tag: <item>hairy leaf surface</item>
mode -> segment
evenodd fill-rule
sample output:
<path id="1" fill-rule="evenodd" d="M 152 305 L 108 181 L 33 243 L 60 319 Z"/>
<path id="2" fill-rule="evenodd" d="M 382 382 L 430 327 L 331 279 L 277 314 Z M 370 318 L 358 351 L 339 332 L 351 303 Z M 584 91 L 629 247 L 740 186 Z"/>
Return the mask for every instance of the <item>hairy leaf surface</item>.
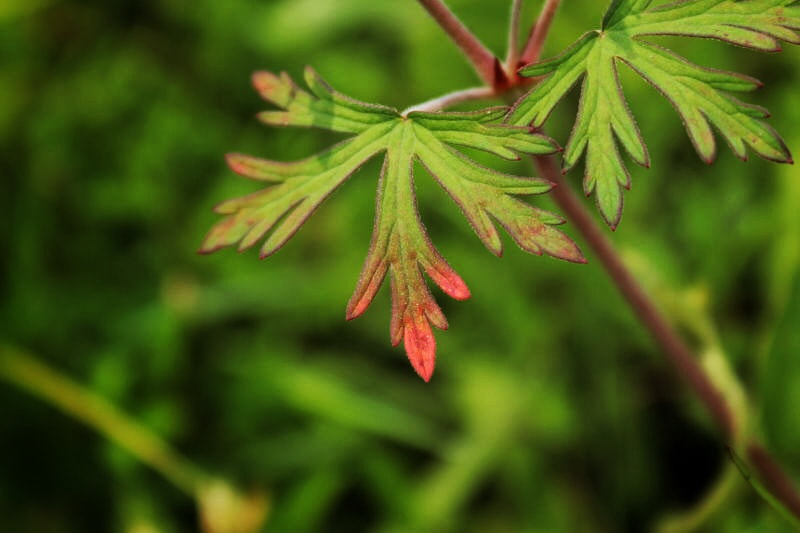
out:
<path id="1" fill-rule="evenodd" d="M 699 156 L 708 163 L 712 163 L 717 152 L 713 129 L 719 133 L 739 158 L 746 159 L 748 146 L 761 157 L 778 162 L 791 162 L 791 155 L 778 134 L 762 120 L 769 116 L 765 109 L 742 102 L 726 93 L 754 90 L 761 83 L 747 76 L 698 66 L 668 50 L 642 40 L 644 36 L 671 35 L 711 38 L 763 51 L 779 51 L 779 41 L 800 43 L 800 7 L 795 0 L 686 0 L 657 4 L 650 0 L 615 0 L 605 15 L 602 29 L 587 33 L 560 56 L 520 69 L 524 76 L 546 76 L 534 89 L 517 102 L 508 119 L 511 124 L 541 127 L 556 105 L 579 80 L 583 79 L 578 115 L 564 154 L 564 172 L 568 171 L 585 155 L 584 192 L 593 194 L 602 216 L 613 229 L 622 217 L 623 189 L 630 187 L 630 175 L 622 158 L 620 145 L 639 166 L 650 166 L 647 149 L 625 99 L 617 74 L 619 63 L 626 64 L 667 98 L 678 113 Z"/>
<path id="2" fill-rule="evenodd" d="M 548 137 L 531 133 L 529 128 L 498 124 L 508 109 L 493 108 L 471 113 L 434 113 L 412 112 L 404 116 L 392 108 L 359 102 L 336 92 L 310 68 L 304 73 L 310 93 L 297 87 L 287 74 L 255 73 L 253 83 L 262 96 L 280 109 L 259 114 L 260 120 L 270 125 L 313 126 L 355 135 L 322 153 L 296 162 L 279 162 L 238 154 L 228 155 L 229 167 L 244 176 L 271 184 L 253 194 L 224 202 L 215 209 L 225 217 L 212 228 L 200 250 L 205 253 L 236 244 L 243 251 L 265 238 L 260 254 L 263 258 L 277 251 L 332 192 L 370 158 L 383 153 L 384 161 L 378 184 L 375 221 L 371 245 L 357 286 L 347 308 L 347 319 L 358 317 L 367 309 L 388 274 L 391 281 L 392 304 L 391 337 L 394 346 L 403 341 L 408 356 L 417 373 L 427 381 L 433 372 L 436 346 L 431 325 L 446 330 L 448 323 L 422 276 L 424 272 L 448 295 L 461 301 L 471 295 L 465 283 L 432 244 L 418 213 L 414 185 L 414 164 L 419 161 L 457 203 L 482 242 L 496 255 L 502 254 L 502 244 L 495 222 L 499 222 L 522 249 L 535 254 L 546 254 L 569 261 L 584 262 L 581 252 L 567 236 L 554 227 L 564 222 L 560 217 L 536 208 L 512 196 L 546 193 L 553 185 L 542 179 L 509 175 L 485 168 L 456 149 L 454 145 L 484 150 L 506 159 L 519 159 L 519 153 L 548 154 L 558 150 Z"/>

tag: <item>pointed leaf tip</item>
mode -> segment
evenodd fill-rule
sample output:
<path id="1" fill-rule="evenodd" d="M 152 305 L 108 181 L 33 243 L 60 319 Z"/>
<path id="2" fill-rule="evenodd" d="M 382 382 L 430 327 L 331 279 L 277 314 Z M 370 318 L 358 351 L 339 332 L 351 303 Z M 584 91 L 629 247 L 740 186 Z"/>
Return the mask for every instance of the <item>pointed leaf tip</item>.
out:
<path id="1" fill-rule="evenodd" d="M 426 268 L 426 272 L 445 293 L 456 300 L 465 300 L 471 298 L 471 293 L 468 287 L 461 277 L 442 259 L 440 262 L 432 267 Z"/>
<path id="2" fill-rule="evenodd" d="M 251 80 L 254 87 L 260 94 L 268 94 L 280 83 L 280 79 L 272 73 L 267 71 L 257 71 L 252 74 Z"/>
<path id="3" fill-rule="evenodd" d="M 404 346 L 408 357 L 414 369 L 417 373 L 425 382 L 429 382 L 434 371 L 435 363 L 436 344 L 432 329 L 423 314 L 415 317 L 406 317 L 404 321 Z"/>
<path id="4" fill-rule="evenodd" d="M 285 73 L 280 76 L 268 71 L 257 71 L 252 74 L 251 79 L 252 84 L 262 98 L 280 107 L 284 107 L 288 105 L 291 98 L 292 88 L 292 82 Z"/>
<path id="5" fill-rule="evenodd" d="M 227 153 L 225 157 L 226 162 L 229 168 L 236 173 L 242 175 L 246 174 L 248 166 L 245 162 L 246 157 L 241 154 L 235 153 Z"/>
<path id="6" fill-rule="evenodd" d="M 471 298 L 471 293 L 468 287 L 458 275 L 455 275 L 455 279 L 453 282 L 445 291 L 448 295 L 457 300 L 465 300 Z"/>
<path id="7" fill-rule="evenodd" d="M 357 300 L 351 299 L 347 307 L 346 312 L 346 320 L 350 321 L 355 319 L 362 315 L 370 305 L 373 300 L 363 297 Z"/>

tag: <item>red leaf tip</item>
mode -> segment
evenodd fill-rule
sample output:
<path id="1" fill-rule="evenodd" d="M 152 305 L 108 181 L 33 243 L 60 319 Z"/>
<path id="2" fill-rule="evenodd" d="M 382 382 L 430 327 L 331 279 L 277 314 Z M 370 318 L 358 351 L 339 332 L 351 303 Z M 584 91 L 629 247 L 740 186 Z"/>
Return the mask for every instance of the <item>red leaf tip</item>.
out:
<path id="1" fill-rule="evenodd" d="M 262 94 L 270 92 L 275 86 L 275 82 L 279 79 L 273 74 L 266 71 L 258 71 L 252 74 L 252 83 L 256 90 Z"/>
<path id="2" fill-rule="evenodd" d="M 404 346 L 408 357 L 414 369 L 417 373 L 425 382 L 429 382 L 434 371 L 436 346 L 435 339 L 432 330 L 423 314 L 422 316 L 415 317 L 406 317 L 404 321 Z"/>
<path id="3" fill-rule="evenodd" d="M 447 277 L 438 280 L 440 286 L 445 293 L 457 300 L 465 300 L 470 298 L 471 294 L 470 290 L 460 276 L 454 272 L 451 272 Z"/>
<path id="4" fill-rule="evenodd" d="M 456 300 L 465 300 L 470 298 L 471 292 L 461 277 L 443 260 L 441 260 L 431 267 L 426 268 L 426 272 L 445 293 Z"/>
<path id="5" fill-rule="evenodd" d="M 371 300 L 364 298 L 362 298 L 356 301 L 351 301 L 348 305 L 346 312 L 346 320 L 350 321 L 355 319 L 362 315 L 369 306 L 371 302 Z"/>
<path id="6" fill-rule="evenodd" d="M 228 153 L 225 157 L 228 167 L 236 173 L 242 175 L 246 173 L 248 167 L 244 161 L 242 154 L 232 153 Z"/>

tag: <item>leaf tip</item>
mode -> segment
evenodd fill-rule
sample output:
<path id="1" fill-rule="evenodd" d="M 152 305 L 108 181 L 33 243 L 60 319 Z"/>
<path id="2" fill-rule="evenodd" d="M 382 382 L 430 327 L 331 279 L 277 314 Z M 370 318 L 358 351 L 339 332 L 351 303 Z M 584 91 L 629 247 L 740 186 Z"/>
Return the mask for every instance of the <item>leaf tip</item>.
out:
<path id="1" fill-rule="evenodd" d="M 273 247 L 274 248 L 262 249 L 259 253 L 259 258 L 260 260 L 264 260 L 271 256 L 272 255 L 277 251 L 277 248 Z M 237 251 L 242 252 L 246 250 L 241 248 Z"/>
<path id="2" fill-rule="evenodd" d="M 361 304 L 357 305 L 351 303 L 346 310 L 345 318 L 347 321 L 351 321 L 359 317 L 366 309 L 366 305 Z"/>
<path id="3" fill-rule="evenodd" d="M 237 153 L 226 153 L 225 156 L 226 163 L 230 169 L 236 173 L 241 175 L 245 174 L 247 168 L 243 158 L 247 157 L 241 154 Z"/>
<path id="4" fill-rule="evenodd" d="M 424 269 L 434 282 L 449 296 L 457 300 L 465 300 L 471 297 L 471 293 L 467 285 L 454 269 L 444 260 L 440 259 Z"/>
<path id="5" fill-rule="evenodd" d="M 444 292 L 456 300 L 465 300 L 471 298 L 471 293 L 468 287 L 461 277 L 453 271 L 446 279 L 446 282 L 443 286 L 440 282 L 440 285 Z"/>
<path id="6" fill-rule="evenodd" d="M 200 246 L 197 250 L 196 253 L 200 255 L 208 255 L 222 248 L 222 246 L 215 237 L 215 228 L 212 229 L 206 236 Z"/>
<path id="7" fill-rule="evenodd" d="M 547 252 L 557 258 L 576 264 L 587 264 L 588 261 L 578 246 L 570 238 L 565 237 L 566 242 L 560 249 L 553 251 L 548 250 Z"/>
<path id="8" fill-rule="evenodd" d="M 255 71 L 251 77 L 251 81 L 255 89 L 262 94 L 269 94 L 277 85 L 279 78 L 272 73 L 267 71 Z"/>
<path id="9" fill-rule="evenodd" d="M 616 231 L 621 221 L 623 210 L 623 204 L 622 200 L 613 212 L 608 212 L 600 202 L 599 198 L 595 194 L 595 201 L 597 206 L 600 211 L 601 216 L 606 224 L 612 232 Z"/>
<path id="10" fill-rule="evenodd" d="M 426 383 L 429 382 L 434 371 L 436 346 L 434 335 L 427 321 L 422 317 L 416 320 L 411 317 L 407 317 L 404 322 L 404 345 L 407 355 L 412 366 L 416 372 Z"/>
<path id="11" fill-rule="evenodd" d="M 616 231 L 621 221 L 623 209 L 622 201 L 618 206 L 614 213 L 610 213 L 606 212 L 598 202 L 598 206 L 600 209 L 602 217 L 611 231 L 614 232 Z"/>
<path id="12" fill-rule="evenodd" d="M 351 321 L 357 318 L 363 314 L 369 306 L 371 301 L 367 298 L 364 298 L 362 294 L 357 294 L 353 295 L 347 305 L 346 309 L 345 318 L 347 321 Z"/>
<path id="13" fill-rule="evenodd" d="M 351 321 L 357 318 L 363 314 L 369 306 L 371 302 L 371 298 L 367 297 L 362 293 L 356 292 L 348 303 L 345 316 L 347 321 Z"/>

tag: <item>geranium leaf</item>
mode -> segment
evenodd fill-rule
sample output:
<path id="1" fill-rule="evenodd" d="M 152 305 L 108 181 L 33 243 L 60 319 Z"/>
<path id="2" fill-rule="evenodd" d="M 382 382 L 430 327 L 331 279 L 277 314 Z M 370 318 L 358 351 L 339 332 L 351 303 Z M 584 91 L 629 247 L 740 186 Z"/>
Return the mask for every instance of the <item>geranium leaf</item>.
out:
<path id="1" fill-rule="evenodd" d="M 739 158 L 746 159 L 748 146 L 759 156 L 776 162 L 791 163 L 791 155 L 778 134 L 762 120 L 769 116 L 766 110 L 740 101 L 724 92 L 750 91 L 760 86 L 758 80 L 742 75 L 701 67 L 665 49 L 645 41 L 643 37 L 655 35 L 675 35 L 710 38 L 765 51 L 779 50 L 779 41 L 800 43 L 800 7 L 795 0 L 688 0 L 656 5 L 650 0 L 615 0 L 605 14 L 602 30 L 587 33 L 560 56 L 521 69 L 520 73 L 527 76 L 546 76 L 535 88 L 516 103 L 508 119 L 511 124 L 541 127 L 557 104 L 582 77 L 583 81 L 578 116 L 564 154 L 564 168 L 567 172 L 585 155 L 584 191 L 594 195 L 601 215 L 613 229 L 621 218 L 624 189 L 630 187 L 630 178 L 619 145 L 641 166 L 650 166 L 647 151 L 635 121 L 628 108 L 617 74 L 619 64 L 627 65 L 659 91 L 679 113 L 697 153 L 705 162 L 712 163 L 716 155 L 715 128 Z"/>
<path id="2" fill-rule="evenodd" d="M 414 183 L 414 164 L 419 161 L 456 201 L 483 243 L 498 256 L 503 249 L 494 221 L 499 222 L 523 250 L 536 254 L 546 254 L 573 262 L 585 262 L 577 246 L 556 227 L 564 220 L 513 197 L 548 192 L 553 184 L 541 179 L 504 174 L 482 166 L 458 150 L 454 146 L 480 149 L 507 159 L 519 159 L 520 154 L 550 154 L 559 150 L 552 140 L 527 128 L 498 123 L 507 114 L 507 108 L 493 108 L 467 113 L 434 113 L 412 112 L 405 116 L 391 108 L 360 102 L 335 91 L 311 69 L 307 69 L 305 77 L 311 93 L 299 88 L 286 74 L 257 73 L 252 81 L 262 96 L 280 109 L 261 113 L 260 120 L 271 125 L 313 126 L 353 134 L 351 138 L 317 155 L 295 162 L 277 162 L 239 154 L 228 155 L 229 166 L 239 174 L 271 185 L 247 196 L 226 201 L 215 208 L 224 218 L 212 228 L 201 248 L 202 253 L 237 244 L 241 251 L 264 239 L 260 256 L 265 257 L 279 249 L 328 196 L 369 159 L 383 152 L 384 161 L 378 184 L 375 221 L 372 240 L 357 287 L 347 307 L 348 320 L 363 314 L 388 275 L 391 281 L 392 304 L 391 339 L 395 346 L 402 341 L 414 369 L 427 381 L 433 372 L 436 350 L 433 328 L 447 329 L 448 323 L 425 282 L 424 273 L 449 296 L 462 301 L 471 295 L 466 285 L 431 242 L 418 213 Z"/>

